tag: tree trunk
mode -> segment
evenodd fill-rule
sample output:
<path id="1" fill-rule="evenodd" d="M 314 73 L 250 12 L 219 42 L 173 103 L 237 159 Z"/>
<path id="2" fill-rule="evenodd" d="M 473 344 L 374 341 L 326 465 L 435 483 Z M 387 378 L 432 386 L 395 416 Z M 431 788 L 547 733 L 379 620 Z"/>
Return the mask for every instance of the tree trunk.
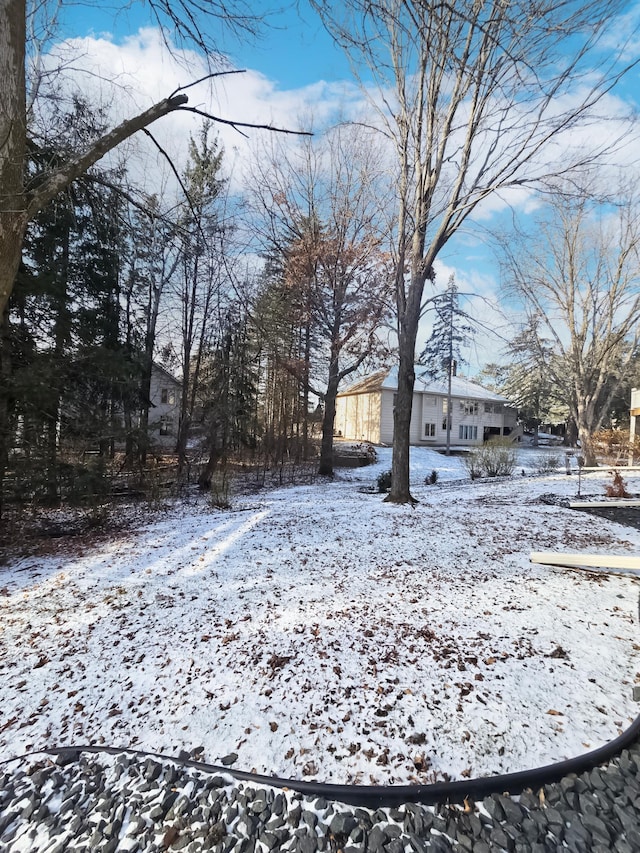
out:
<path id="1" fill-rule="evenodd" d="M 11 345 L 9 331 L 8 310 L 5 310 L 2 315 L 0 325 L 0 519 L 1 521 L 4 502 L 4 481 L 8 463 L 9 451 L 11 443 L 10 417 L 11 413 L 10 385 L 11 377 Z"/>
<path id="2" fill-rule="evenodd" d="M 409 481 L 410 427 L 415 379 L 414 363 L 415 359 L 415 331 L 413 335 L 405 333 L 399 341 L 398 385 L 394 410 L 394 428 L 392 470 L 392 486 L 389 494 L 385 500 L 396 503 L 416 503 L 410 492 Z"/>
<path id="3" fill-rule="evenodd" d="M 447 395 L 446 431 L 446 456 L 450 456 L 451 450 L 451 438 L 452 416 L 452 380 L 453 358 L 451 350 L 450 350 L 448 362 Z"/>
<path id="4" fill-rule="evenodd" d="M 326 476 L 333 476 L 334 470 L 333 465 L 334 459 L 333 438 L 336 407 L 336 399 L 339 382 L 339 367 L 338 360 L 335 355 L 331 360 L 329 367 L 329 375 L 326 393 L 322 429 L 321 454 L 318 474 Z"/>
<path id="5" fill-rule="evenodd" d="M 209 433 L 209 456 L 207 462 L 198 477 L 198 487 L 205 490 L 210 490 L 214 473 L 219 461 L 222 457 L 222 453 L 219 444 L 221 423 L 219 419 L 214 417 L 211 422 Z"/>
<path id="6" fill-rule="evenodd" d="M 24 167 L 26 144 L 25 65 L 26 17 L 25 0 L 0 0 L 0 314 L 4 311 L 15 280 L 21 257 L 21 250 L 27 224 L 26 201 L 23 189 Z"/>
<path id="7" fill-rule="evenodd" d="M 309 369 L 311 354 L 311 328 L 310 323 L 307 323 L 305 329 L 304 347 L 303 388 L 303 438 L 302 457 L 305 462 L 309 457 Z"/>
<path id="8" fill-rule="evenodd" d="M 580 445 L 581 454 L 584 459 L 584 465 L 587 467 L 595 467 L 597 463 L 595 448 L 593 440 L 593 426 L 592 422 L 593 418 L 592 406 L 588 403 L 581 403 L 579 400 L 577 408 L 575 419 Z"/>
<path id="9" fill-rule="evenodd" d="M 564 444 L 572 447 L 576 446 L 578 439 L 578 431 L 576 423 L 575 415 L 571 415 L 568 419 L 566 426 Z"/>
<path id="10" fill-rule="evenodd" d="M 415 234 L 412 249 L 414 267 L 406 298 L 404 297 L 405 287 L 401 264 L 397 272 L 398 340 L 399 359 L 398 364 L 398 385 L 394 410 L 394 426 L 392 468 L 392 483 L 390 492 L 385 501 L 397 503 L 417 503 L 410 492 L 409 468 L 410 454 L 410 429 L 415 379 L 415 351 L 422 298 L 426 280 L 432 276 L 431 264 L 422 258 L 422 249 L 419 238 Z"/>
<path id="11" fill-rule="evenodd" d="M 142 466 L 146 465 L 147 455 L 149 444 L 149 417 L 151 389 L 153 366 L 153 358 L 155 346 L 157 321 L 159 312 L 162 283 L 155 285 L 152 280 L 149 289 L 149 296 L 146 308 L 147 312 L 145 336 L 144 354 L 140 385 L 140 397 L 141 401 L 140 420 L 138 432 L 138 444 L 137 453 Z"/>
<path id="12" fill-rule="evenodd" d="M 53 303 L 55 314 L 53 331 L 54 345 L 53 362 L 51 374 L 50 403 L 45 409 L 47 484 L 47 501 L 52 506 L 57 505 L 60 495 L 58 452 L 61 409 L 61 403 L 67 375 L 66 356 L 71 333 L 71 320 L 69 310 L 68 284 L 70 260 L 70 236 L 68 221 L 62 236 L 61 256 L 58 262 L 59 270 L 57 286 Z"/>
<path id="13" fill-rule="evenodd" d="M 191 426 L 191 418 L 188 412 L 184 412 L 180 415 L 178 433 L 175 449 L 177 457 L 178 475 L 181 476 L 186 465 L 187 457 L 187 444 L 189 433 Z M 187 406 L 185 399 L 186 395 L 182 394 L 181 405 Z"/>

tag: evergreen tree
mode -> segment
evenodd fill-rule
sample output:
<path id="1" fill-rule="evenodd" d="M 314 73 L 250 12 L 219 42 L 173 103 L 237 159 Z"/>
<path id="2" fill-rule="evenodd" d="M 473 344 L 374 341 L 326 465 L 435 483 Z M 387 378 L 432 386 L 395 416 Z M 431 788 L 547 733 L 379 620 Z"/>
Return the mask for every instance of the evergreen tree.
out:
<path id="1" fill-rule="evenodd" d="M 239 304 L 231 305 L 225 316 L 220 318 L 216 340 L 210 350 L 203 355 L 201 385 L 199 393 L 202 403 L 202 419 L 205 427 L 208 459 L 199 477 L 199 485 L 204 488 L 210 488 L 217 467 L 221 466 L 223 478 L 226 478 L 226 466 L 231 455 L 240 455 L 244 449 L 255 449 L 257 428 L 256 419 L 258 384 L 258 373 L 256 367 L 256 340 L 245 313 Z"/>
<path id="2" fill-rule="evenodd" d="M 452 376 L 456 373 L 457 365 L 463 362 L 461 351 L 463 346 L 467 345 L 474 332 L 473 318 L 459 306 L 459 292 L 453 275 L 450 275 L 446 291 L 433 297 L 431 304 L 435 313 L 432 331 L 418 359 L 419 364 L 426 366 L 426 372 L 432 379 L 445 378 L 447 383 L 446 453 L 450 455 L 451 434 Z"/>
<path id="3" fill-rule="evenodd" d="M 306 448 L 304 444 L 305 422 L 304 400 L 308 393 L 309 362 L 306 353 L 310 350 L 312 329 L 308 312 L 305 320 L 305 305 L 308 301 L 298 281 L 293 281 L 287 275 L 284 258 L 275 254 L 268 258 L 252 305 L 252 316 L 258 339 L 258 354 L 261 376 L 258 415 L 266 464 L 280 465 L 285 459 L 304 457 Z"/>
<path id="4" fill-rule="evenodd" d="M 432 378 L 444 378 L 454 372 L 458 364 L 466 363 L 462 355 L 462 348 L 467 346 L 475 331 L 473 319 L 459 306 L 459 292 L 454 275 L 450 275 L 446 290 L 432 298 L 430 303 L 435 315 L 431 333 L 418 359 L 419 364 L 426 366 L 428 375 Z"/>
<path id="5" fill-rule="evenodd" d="M 75 489 L 82 452 L 96 447 L 103 456 L 112 453 L 115 436 L 115 415 L 125 389 L 127 372 L 123 366 L 124 355 L 120 333 L 120 268 L 121 238 L 116 191 L 95 188 L 93 177 L 118 181 L 119 175 L 94 172 L 59 195 L 33 219 L 27 232 L 17 286 L 12 295 L 2 356 L 7 383 L 3 383 L 2 409 L 10 415 L 6 430 L 2 430 L 4 464 L 9 460 L 9 444 L 19 441 L 22 464 L 29 460 L 30 492 L 55 504 L 63 490 Z M 61 129 L 58 146 L 70 132 L 81 133 L 100 118 L 89 114 L 82 103 L 76 102 L 70 115 L 57 116 Z M 28 179 L 36 183 L 44 161 L 48 168 L 53 152 L 45 148 L 34 150 Z"/>

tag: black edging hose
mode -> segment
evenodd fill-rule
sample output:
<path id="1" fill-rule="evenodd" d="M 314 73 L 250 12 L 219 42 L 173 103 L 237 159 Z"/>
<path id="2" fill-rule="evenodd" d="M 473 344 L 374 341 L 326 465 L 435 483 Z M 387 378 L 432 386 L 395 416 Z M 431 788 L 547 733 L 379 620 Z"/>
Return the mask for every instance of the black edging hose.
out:
<path id="1" fill-rule="evenodd" d="M 70 762 L 77 760 L 81 752 L 96 754 L 106 753 L 111 755 L 128 754 L 167 761 L 213 774 L 224 775 L 256 785 L 292 790 L 309 797 L 320 797 L 350 805 L 371 808 L 390 807 L 410 802 L 429 805 L 481 800 L 493 793 L 519 794 L 526 789 L 538 789 L 571 774 L 578 774 L 608 762 L 640 739 L 640 714 L 629 727 L 616 738 L 600 747 L 585 754 L 553 764 L 514 773 L 426 785 L 363 786 L 301 781 L 235 770 L 221 766 L 132 749 L 90 745 L 47 748 L 28 753 L 0 762 L 0 766 L 38 754 L 63 756 Z M 638 603 L 638 615 L 640 621 L 640 593 Z"/>
<path id="2" fill-rule="evenodd" d="M 164 760 L 210 773 L 229 775 L 235 779 L 257 785 L 293 790 L 309 797 L 318 797 L 354 806 L 369 808 L 391 807 L 410 802 L 428 805 L 448 803 L 462 803 L 465 799 L 480 800 L 493 793 L 518 794 L 529 788 L 535 790 L 570 774 L 578 774 L 607 762 L 640 739 L 640 714 L 623 733 L 603 746 L 577 757 L 525 771 L 458 781 L 419 785 L 366 786 L 308 782 L 267 776 L 170 756 L 123 748 L 88 746 L 51 747 L 27 755 L 48 754 L 62 756 L 70 762 L 76 760 L 82 752 L 98 754 L 103 753 L 117 755 L 125 753 L 143 757 Z M 21 760 L 24 754 L 9 761 Z"/>

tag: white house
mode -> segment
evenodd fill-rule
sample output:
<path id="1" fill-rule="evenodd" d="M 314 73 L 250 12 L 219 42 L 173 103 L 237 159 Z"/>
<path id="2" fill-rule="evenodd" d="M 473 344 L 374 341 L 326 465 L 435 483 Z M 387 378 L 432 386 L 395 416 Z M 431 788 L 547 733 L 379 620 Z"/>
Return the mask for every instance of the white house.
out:
<path id="1" fill-rule="evenodd" d="M 516 410 L 506 398 L 462 377 L 452 376 L 451 412 L 447 412 L 448 406 L 447 382 L 428 378 L 424 367 L 417 364 L 410 430 L 410 442 L 414 445 L 442 446 L 446 444 L 447 415 L 451 419 L 450 442 L 456 445 L 478 445 L 493 437 L 514 436 L 517 428 Z M 373 373 L 338 394 L 336 404 L 335 433 L 347 439 L 364 440 L 377 444 L 390 444 L 393 439 L 393 410 L 397 388 L 397 367 Z"/>
<path id="2" fill-rule="evenodd" d="M 175 446 L 179 422 L 182 384 L 166 370 L 153 362 L 150 388 L 149 429 L 149 436 L 152 444 L 167 448 Z"/>

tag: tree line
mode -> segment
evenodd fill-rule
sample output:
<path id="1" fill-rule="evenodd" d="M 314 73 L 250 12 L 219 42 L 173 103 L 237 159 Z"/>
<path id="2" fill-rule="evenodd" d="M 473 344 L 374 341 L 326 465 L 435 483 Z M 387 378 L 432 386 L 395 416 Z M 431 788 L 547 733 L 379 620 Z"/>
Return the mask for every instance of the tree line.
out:
<path id="1" fill-rule="evenodd" d="M 377 353 L 391 300 L 399 366 L 390 501 L 409 502 L 409 439 L 418 325 L 442 249 L 497 195 L 555 188 L 581 202 L 573 189 L 610 156 L 628 130 L 627 116 L 608 114 L 610 91 L 639 60 L 625 56 L 633 31 L 621 42 L 610 38 L 626 7 L 616 0 L 529 3 L 469 2 L 450 4 L 387 0 L 372 7 L 363 0 L 351 0 L 339 7 L 319 0 L 311 4 L 362 75 L 371 120 L 327 135 L 324 150 L 313 142 L 286 150 L 278 139 L 256 167 L 248 202 L 266 263 L 261 271 L 238 276 L 232 247 L 237 227 L 227 216 L 215 122 L 238 123 L 190 105 L 184 88 L 114 128 L 102 123 L 80 97 L 46 140 L 30 133 L 27 91 L 37 97 L 38 87 L 24 75 L 29 52 L 25 0 L 0 0 L 0 303 L 3 319 L 0 402 L 0 477 L 6 471 L 14 435 L 39 456 L 47 493 L 59 491 L 61 434 L 91 437 L 101 459 L 108 458 L 122 438 L 127 460 L 145 460 L 149 365 L 161 348 L 182 374 L 182 413 L 176 447 L 180 467 L 185 464 L 194 418 L 200 419 L 210 448 L 204 481 L 228 450 L 260 445 L 278 454 L 308 453 L 310 393 L 324 397 L 321 470 L 330 473 L 333 407 L 339 383 Z M 554 293 L 566 283 L 566 269 L 554 280 L 556 235 L 551 234 L 528 268 L 521 263 L 525 253 L 503 244 L 504 265 L 512 290 L 527 306 L 532 355 L 558 385 L 568 364 L 573 372 L 568 395 L 585 442 L 625 361 L 606 361 L 610 350 L 635 355 L 634 242 L 635 217 L 631 214 L 615 233 L 620 246 L 618 277 L 609 254 L 601 269 L 614 307 L 600 328 L 596 322 L 606 308 L 596 261 L 575 268 L 569 295 L 581 294 L 589 281 L 581 318 L 568 316 L 568 333 L 557 333 Z M 185 195 L 170 212 L 157 197 L 135 205 L 122 175 L 100 172 L 99 161 L 127 138 L 177 110 L 199 114 L 209 121 L 193 139 L 181 182 Z M 208 12 L 186 1 L 182 18 L 171 4 L 154 4 L 154 13 L 210 58 L 217 54 L 208 33 L 221 26 L 251 32 L 261 21 L 228 4 L 212 4 Z M 596 120 L 612 132 L 585 137 Z M 630 326 L 618 327 L 619 312 L 629 310 Z M 544 355 L 563 350 L 560 362 Z M 115 424 L 123 422 L 124 436 L 116 436 Z"/>
<path id="2" fill-rule="evenodd" d="M 176 201 L 134 195 L 126 168 L 90 169 L 35 216 L 27 226 L 19 271 L 7 308 L 2 353 L 6 377 L 0 392 L 5 424 L 0 434 L 3 481 L 9 493 L 55 502 L 63 495 L 80 497 L 106 490 L 113 471 L 142 471 L 151 460 L 150 429 L 155 426 L 151 394 L 152 370 L 158 361 L 180 378 L 179 420 L 173 446 L 179 479 L 194 475 L 190 464 L 197 458 L 199 485 L 208 487 L 217 469 L 231 459 L 266 468 L 313 458 L 320 442 L 319 473 L 332 474 L 335 400 L 341 381 L 384 351 L 376 332 L 390 319 L 389 260 L 374 220 L 382 213 L 376 190 L 377 156 L 357 129 L 337 128 L 317 140 L 303 139 L 292 147 L 277 146 L 264 152 L 243 202 L 250 216 L 239 216 L 229 196 L 222 149 L 211 122 L 205 121 L 191 142 Z M 59 114 L 55 152 L 40 147 L 27 166 L 34 173 L 59 152 L 65 127 L 76 134 L 99 133 L 94 112 L 78 101 L 70 114 Z M 252 247 L 262 255 L 252 270 L 243 266 L 249 224 Z M 360 146 L 361 157 L 337 157 L 340 148 Z"/>

